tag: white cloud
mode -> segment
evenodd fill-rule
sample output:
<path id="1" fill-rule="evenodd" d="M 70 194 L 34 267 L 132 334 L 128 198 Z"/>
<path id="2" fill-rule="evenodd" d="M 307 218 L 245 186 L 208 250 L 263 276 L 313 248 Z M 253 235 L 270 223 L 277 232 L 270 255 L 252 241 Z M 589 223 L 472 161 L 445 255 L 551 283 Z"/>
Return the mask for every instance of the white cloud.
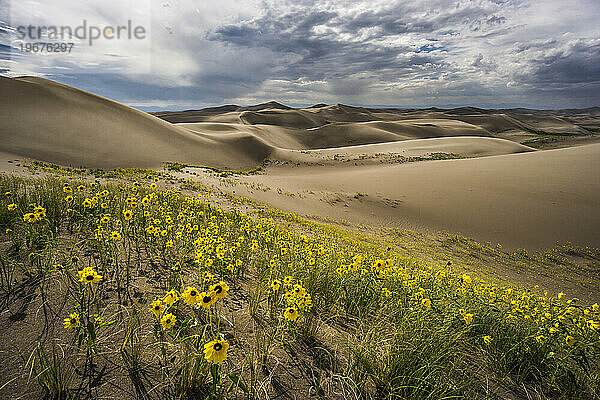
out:
<path id="1" fill-rule="evenodd" d="M 450 2 L 445 0 L 381 1 L 312 0 L 218 1 L 171 0 L 152 3 L 152 31 L 151 70 L 145 74 L 133 73 L 126 61 L 143 72 L 143 52 L 129 54 L 130 60 L 109 55 L 111 47 L 97 46 L 92 51 L 65 61 L 17 59 L 8 66 L 13 73 L 43 74 L 118 99 L 137 100 L 139 104 L 195 104 L 199 106 L 235 101 L 250 102 L 275 99 L 296 104 L 323 102 L 345 102 L 367 105 L 410 105 L 421 106 L 449 104 L 551 106 L 561 102 L 565 106 L 586 106 L 600 104 L 600 83 L 597 78 L 600 55 L 599 37 L 600 4 L 595 0 L 560 1 L 556 0 L 461 0 Z M 109 20 L 125 15 L 115 5 L 82 0 L 67 14 L 74 20 L 85 14 Z M 119 73 L 111 77 L 79 76 L 81 68 L 95 63 L 100 68 Z M 575 90 L 584 91 L 583 95 L 574 95 Z"/>

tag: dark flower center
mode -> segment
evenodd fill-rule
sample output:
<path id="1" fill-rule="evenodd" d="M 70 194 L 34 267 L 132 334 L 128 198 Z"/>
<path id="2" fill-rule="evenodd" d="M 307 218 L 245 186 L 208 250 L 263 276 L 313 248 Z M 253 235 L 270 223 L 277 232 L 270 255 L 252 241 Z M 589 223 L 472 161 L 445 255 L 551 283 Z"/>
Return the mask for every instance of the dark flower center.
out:
<path id="1" fill-rule="evenodd" d="M 295 309 L 291 309 L 289 310 L 290 314 L 294 314 L 295 313 Z"/>
<path id="2" fill-rule="evenodd" d="M 206 303 L 211 303 L 209 302 L 213 299 L 209 296 L 204 296 L 203 298 L 203 302 Z"/>
<path id="3" fill-rule="evenodd" d="M 155 310 L 159 311 L 160 310 L 160 306 L 158 304 L 156 307 L 155 305 Z"/>
<path id="4" fill-rule="evenodd" d="M 93 275 L 87 275 L 86 278 L 86 280 L 90 281 L 94 279 Z"/>
<path id="5" fill-rule="evenodd" d="M 194 297 L 197 296 L 197 292 L 195 291 L 191 291 L 190 294 L 190 296 Z"/>
<path id="6" fill-rule="evenodd" d="M 166 322 L 166 324 L 170 324 L 171 323 L 171 319 L 167 319 Z"/>
<path id="7" fill-rule="evenodd" d="M 220 351 L 222 349 L 222 345 L 220 343 L 216 343 L 213 347 L 215 351 Z"/>
<path id="8" fill-rule="evenodd" d="M 219 285 L 218 284 L 215 288 L 215 292 L 218 294 L 220 294 L 223 290 L 223 288 Z"/>

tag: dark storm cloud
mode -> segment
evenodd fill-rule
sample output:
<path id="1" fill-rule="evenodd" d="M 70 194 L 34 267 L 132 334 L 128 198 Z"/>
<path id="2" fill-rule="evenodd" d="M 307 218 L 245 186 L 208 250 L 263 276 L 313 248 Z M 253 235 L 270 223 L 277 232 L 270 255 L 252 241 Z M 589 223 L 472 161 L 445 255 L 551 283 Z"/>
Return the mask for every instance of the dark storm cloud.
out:
<path id="1" fill-rule="evenodd" d="M 431 33 L 434 29 L 435 21 L 404 21 L 401 17 L 401 13 L 393 13 L 388 10 L 377 13 L 373 12 L 364 12 L 350 17 L 327 11 L 300 9 L 282 15 L 271 9 L 260 18 L 219 27 L 206 36 L 211 40 L 230 45 L 245 47 L 266 48 L 276 54 L 287 54 L 286 63 L 280 66 L 275 78 L 282 79 L 295 79 L 302 76 L 314 79 L 340 78 L 363 73 L 379 76 L 388 79 L 397 79 L 443 63 L 443 58 L 439 53 L 443 50 L 443 46 L 431 47 L 403 44 L 385 43 L 386 39 L 407 33 Z M 339 87 L 335 84 L 331 87 Z"/>
<path id="2" fill-rule="evenodd" d="M 600 40 L 587 41 L 579 40 L 568 43 L 563 47 L 558 49 L 551 49 L 546 53 L 537 56 L 530 61 L 532 68 L 523 78 L 530 83 L 540 84 L 561 85 L 589 83 L 600 84 Z"/>
<path id="3" fill-rule="evenodd" d="M 317 2 L 294 3 L 294 7 L 284 11 L 268 6 L 260 16 L 220 26 L 206 34 L 209 40 L 233 47 L 268 49 L 274 56 L 274 65 L 271 78 L 293 82 L 300 77 L 326 81 L 330 93 L 339 96 L 355 96 L 368 93 L 370 84 L 388 91 L 391 85 L 415 81 L 413 85 L 433 85 L 432 81 L 439 81 L 442 86 L 421 91 L 469 96 L 468 90 L 478 97 L 506 91 L 512 82 L 532 88 L 544 85 L 595 84 L 600 74 L 600 62 L 598 45 L 580 41 L 564 46 L 564 40 L 554 37 L 543 40 L 523 41 L 511 49 L 491 44 L 492 39 L 501 45 L 503 38 L 528 28 L 532 21 L 515 18 L 531 5 L 522 0 L 461 2 L 452 5 L 436 0 L 427 2 L 393 2 L 367 10 L 348 12 L 332 6 L 320 9 Z M 560 44 L 564 47 L 560 51 L 550 51 Z M 466 53 L 462 60 L 459 53 Z"/>
<path id="4" fill-rule="evenodd" d="M 527 88 L 530 97 L 546 104 L 550 102 L 557 108 L 564 108 L 566 103 L 573 107 L 583 107 L 596 106 L 600 104 L 600 39 L 574 40 L 566 43 L 553 39 L 532 42 L 515 46 L 512 53 L 516 59 L 515 64 L 522 67 L 516 68 L 511 80 Z"/>

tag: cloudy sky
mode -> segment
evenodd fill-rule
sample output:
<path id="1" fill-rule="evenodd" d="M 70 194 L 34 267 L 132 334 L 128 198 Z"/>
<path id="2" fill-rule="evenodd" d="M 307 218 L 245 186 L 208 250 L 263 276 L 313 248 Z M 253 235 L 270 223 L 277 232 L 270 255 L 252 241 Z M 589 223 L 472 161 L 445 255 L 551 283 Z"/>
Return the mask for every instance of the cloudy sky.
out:
<path id="1" fill-rule="evenodd" d="M 272 100 L 298 106 L 319 103 L 343 103 L 356 105 L 417 107 L 469 105 L 487 107 L 509 107 L 558 108 L 600 106 L 600 0 L 415 0 L 407 1 L 269 0 L 259 1 L 205 0 L 137 1 L 105 2 L 78 0 L 76 6 L 64 8 L 64 2 L 18 0 L 12 2 L 0 0 L 0 73 L 5 76 L 38 75 L 90 91 L 145 110 L 197 108 L 228 103 L 249 104 Z M 21 53 L 9 33 L 15 29 L 15 21 L 29 16 L 50 3 L 62 3 L 62 10 L 55 5 L 36 16 L 49 25 L 62 18 L 73 24 L 84 18 L 100 18 L 108 24 L 130 19 L 148 26 L 148 40 L 134 48 L 118 50 L 114 41 L 95 44 L 67 57 L 43 57 Z M 110 3 L 130 4 L 129 8 L 117 7 Z"/>

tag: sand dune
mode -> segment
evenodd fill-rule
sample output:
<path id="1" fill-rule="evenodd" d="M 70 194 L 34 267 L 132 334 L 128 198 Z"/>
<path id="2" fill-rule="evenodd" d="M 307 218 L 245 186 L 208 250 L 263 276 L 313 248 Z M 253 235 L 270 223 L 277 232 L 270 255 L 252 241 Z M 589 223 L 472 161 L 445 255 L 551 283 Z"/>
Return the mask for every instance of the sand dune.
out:
<path id="1" fill-rule="evenodd" d="M 313 128 L 324 125 L 328 122 L 319 116 L 314 115 L 310 112 L 305 110 L 295 110 L 292 112 L 277 110 L 264 110 L 266 111 L 257 112 L 245 111 L 239 114 L 239 118 L 242 123 L 253 125 L 271 125 L 301 129 Z"/>
<path id="2" fill-rule="evenodd" d="M 358 165 L 407 162 L 406 158 L 425 157 L 437 154 L 450 154 L 462 157 L 481 157 L 534 151 L 534 149 L 507 140 L 483 137 L 445 137 L 439 138 L 409 140 L 393 142 L 320 149 L 314 150 L 299 150 L 277 149 L 273 152 L 270 158 L 274 160 L 294 163 L 328 165 L 341 165 L 349 162 Z M 280 161 L 271 165 L 283 165 Z"/>
<path id="3" fill-rule="evenodd" d="M 225 113 L 249 111 L 257 111 L 273 109 L 288 110 L 292 108 L 274 101 L 269 102 L 263 103 L 251 106 L 225 105 L 205 108 L 198 110 L 172 111 L 156 112 L 152 114 L 165 120 L 172 123 L 198 122 L 203 121 L 208 117 Z"/>
<path id="4" fill-rule="evenodd" d="M 244 177 L 247 182 L 263 184 L 274 189 L 268 192 L 254 192 L 253 196 L 288 211 L 319 215 L 373 225 L 402 226 L 433 231 L 446 230 L 515 248 L 548 248 L 560 243 L 572 242 L 578 245 L 600 247 L 600 143 L 580 147 L 460 160 L 433 161 L 392 165 L 338 166 L 289 168 L 272 168 L 263 175 Z M 297 193 L 303 196 L 278 195 L 276 188 L 285 193 Z"/>
<path id="5" fill-rule="evenodd" d="M 304 109 L 293 109 L 275 102 L 270 102 L 252 107 L 243 107 L 232 105 L 195 110 L 172 112 L 160 112 L 154 114 L 170 122 L 206 122 L 210 121 L 221 122 L 240 122 L 255 125 L 272 125 L 305 129 L 318 127 L 337 122 L 397 121 L 411 119 L 450 119 L 475 125 L 494 133 L 509 131 L 519 131 L 535 133 L 560 134 L 590 134 L 596 132 L 600 124 L 600 112 L 598 107 L 581 110 L 545 110 L 511 109 L 487 110 L 474 107 L 463 107 L 452 109 L 441 109 L 437 108 L 417 109 L 369 108 L 348 106 L 339 104 L 333 105 L 320 104 Z"/>
<path id="6" fill-rule="evenodd" d="M 482 137 L 491 136 L 489 132 L 480 127 L 459 121 L 443 119 L 423 118 L 419 119 L 412 119 L 397 121 L 382 121 L 351 123 L 342 123 L 332 124 L 316 128 L 311 132 L 315 133 L 314 137 L 324 138 L 330 136 L 345 136 L 344 141 L 361 141 L 361 144 L 398 140 L 423 139 L 437 137 L 468 136 L 478 136 Z M 317 147 L 335 147 L 333 146 L 314 146 Z"/>
<path id="7" fill-rule="evenodd" d="M 253 148 L 255 153 L 269 153 L 269 159 L 279 165 L 283 162 L 306 163 L 310 164 L 347 162 L 357 160 L 362 163 L 398 162 L 401 157 L 413 157 L 426 156 L 435 153 L 450 153 L 464 157 L 477 157 L 533 151 L 534 149 L 511 141 L 491 137 L 489 133 L 481 128 L 458 121 L 425 119 L 394 122 L 379 121 L 360 123 L 335 123 L 312 129 L 295 129 L 269 125 L 254 125 L 250 126 L 242 124 L 206 122 L 200 123 L 182 123 L 177 126 L 223 141 L 242 143 L 248 148 Z"/>
<path id="8" fill-rule="evenodd" d="M 308 148 L 333 147 L 432 137 L 465 135 L 492 136 L 517 142 L 550 148 L 556 148 L 593 143 L 599 141 L 600 123 L 600 113 L 597 108 L 581 110 L 545 110 L 511 109 L 487 110 L 474 107 L 462 107 L 451 109 L 432 108 L 424 109 L 369 108 L 348 106 L 340 104 L 332 105 L 320 104 L 302 109 L 294 109 L 274 102 L 270 102 L 252 107 L 243 107 L 231 105 L 200 110 L 154 113 L 167 121 L 175 123 L 211 122 L 240 124 L 264 128 L 268 126 L 293 130 L 300 130 L 297 148 Z M 450 126 L 462 123 L 479 128 L 479 132 L 475 131 L 458 133 Z M 445 127 L 442 122 L 436 124 L 443 128 L 433 133 L 428 120 L 449 121 Z M 419 132 L 407 132 L 411 120 L 421 120 Z M 306 135 L 306 130 L 321 130 L 322 136 L 317 137 Z M 375 130 L 387 122 L 403 129 L 399 132 L 394 127 Z M 330 134 L 343 135 L 339 141 L 329 139 Z M 389 132 L 407 136 L 395 138 Z M 356 125 L 364 122 L 367 126 Z"/>
<path id="9" fill-rule="evenodd" d="M 131 167 L 159 167 L 164 161 L 178 161 L 202 163 L 223 168 L 252 168 L 266 156 L 266 152 L 243 151 L 241 146 L 183 129 L 140 111 L 92 94 L 40 78 L 26 78 L 12 79 L 0 77 L 0 108 L 1 134 L 0 151 L 17 155 L 68 165 L 102 168 Z"/>
<path id="10" fill-rule="evenodd" d="M 272 125 L 256 126 L 243 124 L 239 123 L 225 122 L 181 123 L 175 125 L 189 130 L 213 137 L 233 136 L 244 137 L 250 136 L 274 149 L 278 148 L 293 149 L 307 149 L 306 145 L 300 140 L 302 135 L 303 130 L 290 128 L 286 128 Z"/>
<path id="11" fill-rule="evenodd" d="M 527 124 L 515 119 L 508 115 L 504 114 L 494 114 L 492 115 L 461 115 L 457 116 L 453 115 L 449 115 L 446 117 L 455 119 L 474 125 L 482 127 L 491 133 L 499 133 L 509 131 L 521 131 L 528 132 L 532 129 Z"/>
<path id="12" fill-rule="evenodd" d="M 439 119 L 415 119 L 399 121 L 382 121 L 339 123 L 332 123 L 317 127 L 309 128 L 292 128 L 286 125 L 291 125 L 291 118 L 280 126 L 272 124 L 263 125 L 257 124 L 248 125 L 228 122 L 221 123 L 211 122 L 175 124 L 198 133 L 240 134 L 244 132 L 276 148 L 299 149 L 316 149 L 391 142 L 406 140 L 442 137 L 475 136 L 480 137 L 491 137 L 490 133 L 484 129 L 474 125 L 455 120 Z"/>
<path id="13" fill-rule="evenodd" d="M 548 116 L 530 115 L 516 114 L 511 117 L 538 132 L 542 132 L 550 134 L 583 134 L 587 133 L 586 130 L 576 125 L 557 116 Z"/>

